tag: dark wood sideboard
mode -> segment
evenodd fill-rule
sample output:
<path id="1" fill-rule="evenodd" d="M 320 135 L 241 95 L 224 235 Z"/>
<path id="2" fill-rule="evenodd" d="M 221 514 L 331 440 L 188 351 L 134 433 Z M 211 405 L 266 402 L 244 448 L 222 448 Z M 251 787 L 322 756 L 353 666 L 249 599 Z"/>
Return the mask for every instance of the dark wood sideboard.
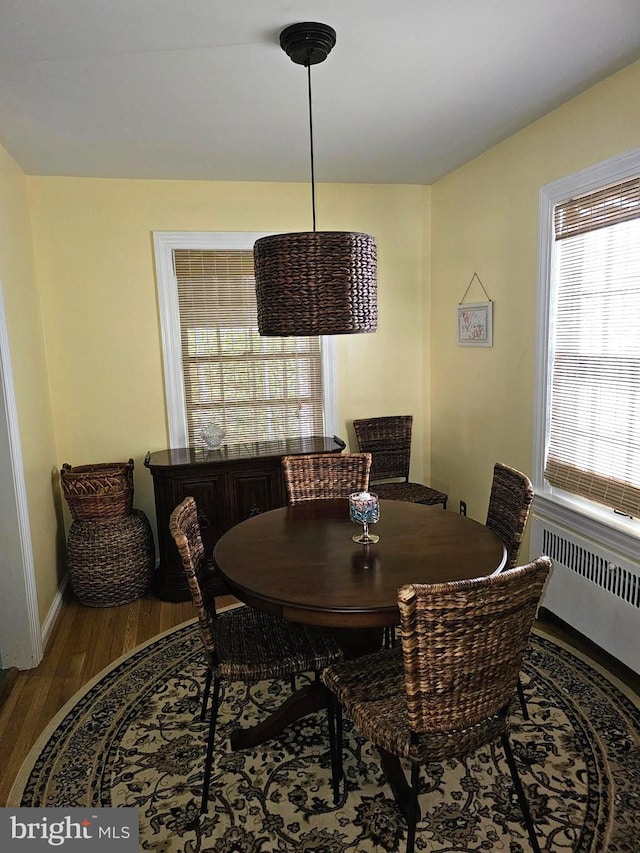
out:
<path id="1" fill-rule="evenodd" d="M 226 445 L 217 450 L 202 448 L 183 448 L 149 452 L 143 462 L 153 476 L 159 552 L 159 567 L 154 578 L 154 592 L 160 599 L 170 601 L 187 601 L 190 595 L 175 543 L 169 531 L 169 519 L 174 508 L 187 496 L 193 496 L 197 504 L 205 552 L 210 555 L 217 540 L 229 529 L 252 515 L 286 505 L 286 493 L 281 462 L 282 456 L 323 452 L 341 452 L 346 446 L 339 437 L 315 437 Z M 228 592 L 221 578 L 217 589 L 218 595 Z"/>

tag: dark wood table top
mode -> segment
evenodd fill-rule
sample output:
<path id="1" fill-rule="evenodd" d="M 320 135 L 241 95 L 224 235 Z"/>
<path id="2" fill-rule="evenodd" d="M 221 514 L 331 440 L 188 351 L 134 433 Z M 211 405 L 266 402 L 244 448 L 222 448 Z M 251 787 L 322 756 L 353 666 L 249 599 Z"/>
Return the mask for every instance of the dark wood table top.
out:
<path id="1" fill-rule="evenodd" d="M 255 607 L 295 621 L 338 628 L 365 628 L 391 626 L 398 622 L 397 591 L 403 583 L 433 583 L 472 578 L 492 574 L 504 567 L 506 552 L 499 538 L 480 523 L 438 507 L 390 500 L 380 501 L 380 521 L 369 529 L 381 538 L 377 544 L 365 546 L 354 543 L 351 536 L 363 530 L 350 522 L 347 499 L 309 502 L 273 510 L 246 520 L 226 532 L 215 545 L 213 558 L 231 591 L 241 600 Z"/>

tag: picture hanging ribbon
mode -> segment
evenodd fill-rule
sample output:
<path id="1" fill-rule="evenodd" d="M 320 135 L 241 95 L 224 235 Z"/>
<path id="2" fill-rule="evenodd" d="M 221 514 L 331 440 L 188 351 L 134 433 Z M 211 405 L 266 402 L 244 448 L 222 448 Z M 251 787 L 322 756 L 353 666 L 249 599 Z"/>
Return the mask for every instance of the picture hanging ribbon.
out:
<path id="1" fill-rule="evenodd" d="M 462 304 L 475 278 L 480 285 L 488 301 L 490 302 L 492 301 L 489 296 L 482 282 L 475 271 L 465 291 L 462 298 L 458 304 Z"/>

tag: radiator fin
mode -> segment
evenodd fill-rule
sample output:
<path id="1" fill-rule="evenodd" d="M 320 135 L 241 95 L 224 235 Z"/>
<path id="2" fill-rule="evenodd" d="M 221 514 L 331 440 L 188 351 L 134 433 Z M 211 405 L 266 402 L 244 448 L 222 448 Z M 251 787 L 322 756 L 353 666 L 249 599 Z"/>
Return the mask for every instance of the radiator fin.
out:
<path id="1" fill-rule="evenodd" d="M 542 532 L 542 552 L 548 555 L 553 561 L 561 564 L 567 568 L 635 607 L 640 609 L 640 585 L 638 575 L 608 558 L 545 528 Z"/>

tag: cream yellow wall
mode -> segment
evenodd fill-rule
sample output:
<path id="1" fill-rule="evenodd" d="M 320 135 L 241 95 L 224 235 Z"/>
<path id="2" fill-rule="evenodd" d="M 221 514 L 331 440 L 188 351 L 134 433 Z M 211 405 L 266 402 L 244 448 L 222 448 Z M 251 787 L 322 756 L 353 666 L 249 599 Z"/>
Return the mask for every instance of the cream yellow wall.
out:
<path id="1" fill-rule="evenodd" d="M 527 472 L 531 472 L 539 189 L 543 185 L 640 145 L 640 63 L 636 63 L 591 89 L 473 161 L 437 182 L 432 188 L 431 390 L 432 472 L 434 481 L 450 494 L 450 508 L 457 509 L 459 498 L 467 501 L 469 514 L 481 521 L 485 519 L 493 464 L 497 459 Z M 494 344 L 492 348 L 461 347 L 456 344 L 456 305 L 476 272 L 494 303 Z M 482 301 L 485 297 L 476 282 L 466 301 Z"/>
<path id="2" fill-rule="evenodd" d="M 135 504 L 154 520 L 152 480 L 142 463 L 147 451 L 168 447 L 160 331 L 152 243 L 152 231 L 242 231 L 297 230 L 310 228 L 310 188 L 306 185 L 107 180 L 34 177 L 28 178 L 38 278 L 42 300 L 59 463 L 81 464 L 135 458 Z M 367 231 L 375 236 L 378 242 L 380 323 L 376 334 L 344 337 L 338 339 L 339 434 L 347 438 L 352 418 L 403 411 L 414 413 L 419 441 L 414 468 L 420 475 L 427 455 L 422 455 L 427 437 L 423 395 L 427 382 L 425 344 L 425 243 L 428 191 L 423 186 L 319 185 L 317 197 L 318 228 Z"/>
<path id="3" fill-rule="evenodd" d="M 23 457 L 23 464 L 40 618 L 43 623 L 58 587 L 56 541 L 56 512 L 60 507 L 51 490 L 51 477 L 57 463 L 48 381 L 41 313 L 34 268 L 26 179 L 22 171 L 4 149 L 0 148 L 0 277 L 9 341 L 10 355 L 18 418 L 19 436 Z M 2 592 L 3 577 L 0 571 L 0 596 Z"/>
<path id="4" fill-rule="evenodd" d="M 429 266 L 428 262 L 429 242 L 430 188 L 399 186 L 379 187 L 359 186 L 357 198 L 376 216 L 370 233 L 377 235 L 379 270 L 378 298 L 379 322 L 377 334 L 338 337 L 338 377 L 341 432 L 353 450 L 357 448 L 351 422 L 355 418 L 401 414 L 414 415 L 411 473 L 415 479 L 429 478 L 429 414 L 425 403 L 429 389 Z M 349 199 L 354 197 L 353 186 L 331 187 L 331 210 L 335 228 L 347 230 L 357 211 L 350 208 Z M 381 189 L 386 199 L 381 206 Z"/>

